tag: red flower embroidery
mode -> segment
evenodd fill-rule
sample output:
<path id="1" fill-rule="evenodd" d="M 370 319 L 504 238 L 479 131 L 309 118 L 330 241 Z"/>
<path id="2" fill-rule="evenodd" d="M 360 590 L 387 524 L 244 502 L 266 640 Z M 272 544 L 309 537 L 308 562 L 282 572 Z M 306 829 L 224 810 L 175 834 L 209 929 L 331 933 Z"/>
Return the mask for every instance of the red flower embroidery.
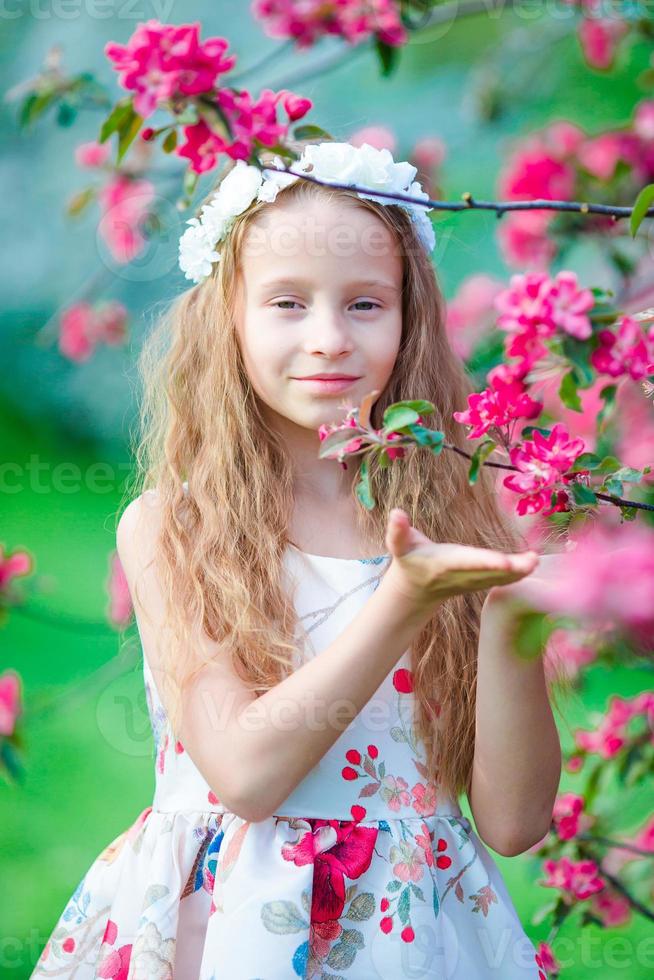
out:
<path id="1" fill-rule="evenodd" d="M 400 668 L 393 673 L 393 684 L 396 690 L 400 693 L 411 693 L 413 690 L 413 676 L 411 671 L 404 668 Z"/>

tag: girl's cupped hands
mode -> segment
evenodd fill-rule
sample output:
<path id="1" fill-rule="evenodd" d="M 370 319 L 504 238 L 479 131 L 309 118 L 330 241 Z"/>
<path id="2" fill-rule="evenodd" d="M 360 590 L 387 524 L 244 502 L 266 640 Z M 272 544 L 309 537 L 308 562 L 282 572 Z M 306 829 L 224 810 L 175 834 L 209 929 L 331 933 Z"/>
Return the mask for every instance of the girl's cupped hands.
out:
<path id="1" fill-rule="evenodd" d="M 417 610 L 425 610 L 446 598 L 460 594 L 497 588 L 498 593 L 504 591 L 502 587 L 511 586 L 532 573 L 539 563 L 540 556 L 533 550 L 517 553 L 509 553 L 453 543 L 439 543 L 431 540 L 413 526 L 406 512 L 395 507 L 389 514 L 385 541 L 392 559 L 386 575 L 400 594 L 411 602 Z"/>

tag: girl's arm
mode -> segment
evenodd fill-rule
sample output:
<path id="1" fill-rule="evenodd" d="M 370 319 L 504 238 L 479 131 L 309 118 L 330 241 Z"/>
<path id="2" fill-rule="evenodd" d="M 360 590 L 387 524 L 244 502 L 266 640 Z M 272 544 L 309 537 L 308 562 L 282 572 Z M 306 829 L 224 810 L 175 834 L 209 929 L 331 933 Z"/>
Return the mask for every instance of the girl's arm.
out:
<path id="1" fill-rule="evenodd" d="M 542 655 L 531 661 L 522 660 L 512 648 L 510 640 L 511 606 L 506 601 L 512 589 L 516 595 L 523 583 L 491 590 L 484 604 L 480 626 L 476 704 L 476 738 L 471 783 L 468 797 L 480 838 L 499 853 L 509 857 L 521 853 L 541 840 L 549 830 L 561 773 L 561 747 L 547 692 Z"/>
<path id="2" fill-rule="evenodd" d="M 194 642 L 213 663 L 203 669 L 183 696 L 183 720 L 177 734 L 190 757 L 223 804 L 246 820 L 257 821 L 270 817 L 325 754 L 372 697 L 421 628 L 433 615 L 435 603 L 420 611 L 401 591 L 394 590 L 390 568 L 371 597 L 332 644 L 258 698 L 248 691 L 217 644 L 198 627 L 194 633 Z M 158 519 L 156 502 L 145 501 L 143 495 L 130 503 L 121 517 L 117 531 L 118 551 L 132 595 L 144 652 L 156 679 L 164 610 L 163 594 L 152 564 Z M 138 593 L 133 587 L 138 577 Z"/>

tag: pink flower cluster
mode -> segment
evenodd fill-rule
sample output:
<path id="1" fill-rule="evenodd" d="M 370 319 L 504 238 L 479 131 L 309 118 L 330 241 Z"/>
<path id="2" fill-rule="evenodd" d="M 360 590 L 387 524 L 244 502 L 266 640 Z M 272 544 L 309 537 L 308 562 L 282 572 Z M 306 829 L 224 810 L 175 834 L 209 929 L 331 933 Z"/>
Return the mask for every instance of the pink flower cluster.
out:
<path id="1" fill-rule="evenodd" d="M 127 90 L 134 93 L 134 108 L 144 118 L 150 116 L 161 102 L 178 97 L 196 96 L 212 91 L 218 77 L 230 71 L 236 63 L 236 56 L 226 56 L 228 41 L 217 36 L 201 42 L 199 37 L 200 23 L 177 26 L 163 24 L 154 19 L 139 25 L 125 46 L 111 41 L 105 45 L 105 53 L 119 74 L 119 84 Z"/>
<path id="2" fill-rule="evenodd" d="M 97 193 L 101 209 L 101 216 L 97 231 L 105 242 L 116 262 L 123 264 L 130 262 L 143 251 L 146 241 L 143 232 L 143 224 L 150 212 L 155 189 L 150 181 L 130 178 L 122 174 L 117 174 Z"/>
<path id="3" fill-rule="evenodd" d="M 509 200 L 574 200 L 580 178 L 587 183 L 589 177 L 602 182 L 613 180 L 618 162 L 622 160 L 631 171 L 634 196 L 641 187 L 654 179 L 654 100 L 643 100 L 638 104 L 629 125 L 625 128 L 590 136 L 579 127 L 564 120 L 552 124 L 520 145 L 500 175 L 498 191 L 500 197 Z M 506 261 L 513 266 L 527 266 L 533 269 L 546 269 L 556 253 L 556 243 L 548 237 L 549 229 L 558 212 L 548 210 L 531 210 L 504 214 L 498 229 L 498 238 Z M 609 217 L 594 215 L 587 220 L 586 229 L 612 234 L 620 233 L 620 226 Z"/>
<path id="4" fill-rule="evenodd" d="M 543 869 L 547 876 L 541 883 L 546 887 L 553 887 L 561 890 L 564 901 L 570 904 L 576 901 L 583 901 L 600 891 L 606 886 L 606 882 L 599 872 L 598 864 L 592 860 L 572 861 L 569 857 L 564 856 L 558 859 L 548 859 L 543 862 Z"/>
<path id="5" fill-rule="evenodd" d="M 503 482 L 506 487 L 522 495 L 517 505 L 518 514 L 531 514 L 541 511 L 545 516 L 560 510 L 567 510 L 568 494 L 564 489 L 558 493 L 556 503 L 551 505 L 552 489 L 565 480 L 565 475 L 586 447 L 582 438 L 571 439 L 563 424 L 557 423 L 547 437 L 535 429 L 532 437 L 511 448 L 509 455 L 512 464 L 518 468 L 519 472 L 506 477 Z"/>
<path id="6" fill-rule="evenodd" d="M 511 277 L 509 287 L 495 296 L 494 305 L 499 314 L 497 325 L 508 333 L 506 353 L 525 362 L 522 366 L 524 374 L 532 364 L 548 352 L 543 341 L 552 337 L 559 331 L 581 340 L 588 339 L 592 334 L 592 326 L 588 314 L 596 301 L 591 290 L 580 288 L 575 272 L 563 270 L 553 278 L 544 273 L 515 274 Z"/>
<path id="7" fill-rule="evenodd" d="M 608 621 L 626 632 L 630 638 L 647 650 L 654 649 L 654 528 L 640 522 L 636 526 L 607 519 L 603 524 L 597 521 L 585 526 L 573 537 L 574 547 L 561 556 L 556 578 L 539 600 L 543 611 L 571 616 L 587 625 L 599 624 L 603 628 Z"/>
<path id="8" fill-rule="evenodd" d="M 0 736 L 10 737 L 14 733 L 17 719 L 21 711 L 21 683 L 19 675 L 11 670 L 6 670 L 0 677 Z"/>
<path id="9" fill-rule="evenodd" d="M 454 412 L 453 416 L 456 421 L 472 427 L 466 437 L 470 439 L 479 438 L 493 428 L 501 429 L 520 418 L 529 419 L 537 418 L 542 408 L 541 404 L 530 397 L 523 382 L 516 378 L 507 377 L 506 372 L 493 369 L 488 375 L 489 387 L 480 393 L 471 393 L 468 397 L 468 409 Z"/>
<path id="10" fill-rule="evenodd" d="M 568 840 L 576 836 L 586 826 L 590 825 L 592 819 L 587 815 L 583 815 L 584 797 L 573 793 L 564 793 L 557 796 L 553 810 L 552 818 L 557 835 L 562 840 Z"/>
<path id="11" fill-rule="evenodd" d="M 303 117 L 312 106 L 312 102 L 287 90 L 274 91 L 266 88 L 255 102 L 248 91 L 237 92 L 224 88 L 215 94 L 214 101 L 229 122 L 232 140 L 213 130 L 204 119 L 183 128 L 185 141 L 177 150 L 178 155 L 189 159 L 191 168 L 195 173 L 202 173 L 211 169 L 216 165 L 219 155 L 223 153 L 236 160 L 250 158 L 255 140 L 270 148 L 283 141 L 289 126 L 277 123 L 277 107 L 280 100 L 290 121 L 295 121 Z"/>
<path id="12" fill-rule="evenodd" d="M 589 65 L 600 70 L 609 70 L 613 65 L 619 41 L 629 32 L 629 23 L 619 18 L 617 10 L 608 10 L 609 16 L 602 17 L 602 5 L 601 0 L 565 0 L 569 3 L 580 7 L 583 15 L 578 27 L 578 36 L 585 58 Z"/>
<path id="13" fill-rule="evenodd" d="M 638 322 L 628 315 L 624 315 L 619 318 L 617 332 L 602 328 L 598 333 L 599 346 L 591 354 L 590 361 L 598 372 L 615 377 L 628 375 L 634 380 L 640 380 L 654 373 L 654 323 L 645 333 Z"/>
<path id="14" fill-rule="evenodd" d="M 276 93 L 266 88 L 256 101 L 249 92 L 219 86 L 221 78 L 234 67 L 237 58 L 226 54 L 228 43 L 225 38 L 216 37 L 200 41 L 200 23 L 175 26 L 151 20 L 139 25 L 126 45 L 109 42 L 104 50 L 119 75 L 119 84 L 133 95 L 134 108 L 145 119 L 161 106 L 172 101 L 175 112 L 183 109 L 185 102 L 204 97 L 210 105 L 197 102 L 200 117 L 196 123 L 183 127 L 184 141 L 176 150 L 177 155 L 188 158 L 192 170 L 198 174 L 213 169 L 221 152 L 235 159 L 250 159 L 255 139 L 270 149 L 284 138 L 288 126 L 277 122 L 277 104 L 281 101 L 290 121 L 302 118 L 312 106 L 311 101 L 284 89 Z M 209 123 L 217 113 L 227 122 L 228 133 L 216 132 Z M 146 140 L 151 139 L 155 131 L 149 126 L 141 134 Z"/>
<path id="15" fill-rule="evenodd" d="M 254 0 L 251 7 L 253 15 L 262 21 L 264 29 L 270 37 L 292 39 L 300 49 L 313 45 L 321 36 L 328 34 L 340 36 L 350 44 L 357 44 L 373 35 L 388 46 L 401 46 L 407 42 L 408 34 L 402 23 L 398 6 L 393 0 L 307 0 L 299 4 L 293 0 Z"/>
<path id="16" fill-rule="evenodd" d="M 75 149 L 74 156 L 77 166 L 91 169 L 101 168 L 109 159 L 111 152 L 111 148 L 109 142 L 101 143 L 94 141 L 90 141 L 78 145 Z"/>
<path id="17" fill-rule="evenodd" d="M 60 323 L 59 348 L 62 354 L 73 361 L 80 362 L 88 360 L 99 343 L 105 343 L 112 346 L 120 345 L 126 337 L 127 309 L 119 301 L 111 301 L 94 307 L 87 302 L 79 302 L 68 307 L 61 316 Z"/>
<path id="18" fill-rule="evenodd" d="M 564 629 L 554 629 L 550 635 L 545 652 L 544 668 L 549 679 L 553 677 L 557 670 L 562 670 L 571 679 L 575 678 L 584 666 L 595 661 L 597 657 L 597 648 L 590 638 L 578 636 L 568 628 Z"/>
<path id="19" fill-rule="evenodd" d="M 358 422 L 354 416 L 350 416 L 340 423 L 336 424 L 330 424 L 324 423 L 319 426 L 318 433 L 321 442 L 334 432 L 349 428 L 359 428 Z M 365 442 L 364 437 L 358 436 L 325 457 L 329 459 L 340 459 L 344 455 L 357 452 Z M 406 452 L 405 448 L 401 446 L 397 448 L 386 446 L 385 450 L 390 459 L 400 458 L 404 456 Z M 403 437 L 400 432 L 390 432 L 385 436 L 389 442 Z M 419 417 L 416 424 L 420 424 L 423 420 Z"/>
<path id="20" fill-rule="evenodd" d="M 633 718 L 645 717 L 652 733 L 651 741 L 654 745 L 654 691 L 645 691 L 630 699 L 622 698 L 616 695 L 612 696 L 609 703 L 609 709 L 596 729 L 588 731 L 579 729 L 575 733 L 575 744 L 582 752 L 597 754 L 604 759 L 612 759 L 626 746 L 630 739 L 628 727 Z"/>

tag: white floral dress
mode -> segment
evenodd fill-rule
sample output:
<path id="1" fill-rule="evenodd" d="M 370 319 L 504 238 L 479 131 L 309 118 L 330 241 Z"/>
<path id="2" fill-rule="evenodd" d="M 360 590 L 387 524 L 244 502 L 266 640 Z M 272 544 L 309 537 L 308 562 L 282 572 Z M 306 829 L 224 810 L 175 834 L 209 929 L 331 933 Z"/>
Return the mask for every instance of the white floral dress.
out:
<path id="1" fill-rule="evenodd" d="M 317 980 L 397 980 L 402 977 L 456 980 L 544 980 L 545 973 L 522 926 L 496 863 L 456 804 L 427 778 L 423 745 L 414 737 L 412 680 L 408 649 L 370 700 L 317 765 L 270 818 L 251 823 L 226 809 L 200 774 L 183 746 L 174 740 L 146 660 L 144 677 L 156 747 L 154 802 L 96 858 L 66 906 L 41 955 L 32 977 L 131 980 L 288 980 L 299 977 Z M 347 559 L 310 555 L 289 544 L 284 559 L 288 585 L 308 634 L 309 652 L 318 653 L 337 637 L 377 586 L 390 557 Z"/>

